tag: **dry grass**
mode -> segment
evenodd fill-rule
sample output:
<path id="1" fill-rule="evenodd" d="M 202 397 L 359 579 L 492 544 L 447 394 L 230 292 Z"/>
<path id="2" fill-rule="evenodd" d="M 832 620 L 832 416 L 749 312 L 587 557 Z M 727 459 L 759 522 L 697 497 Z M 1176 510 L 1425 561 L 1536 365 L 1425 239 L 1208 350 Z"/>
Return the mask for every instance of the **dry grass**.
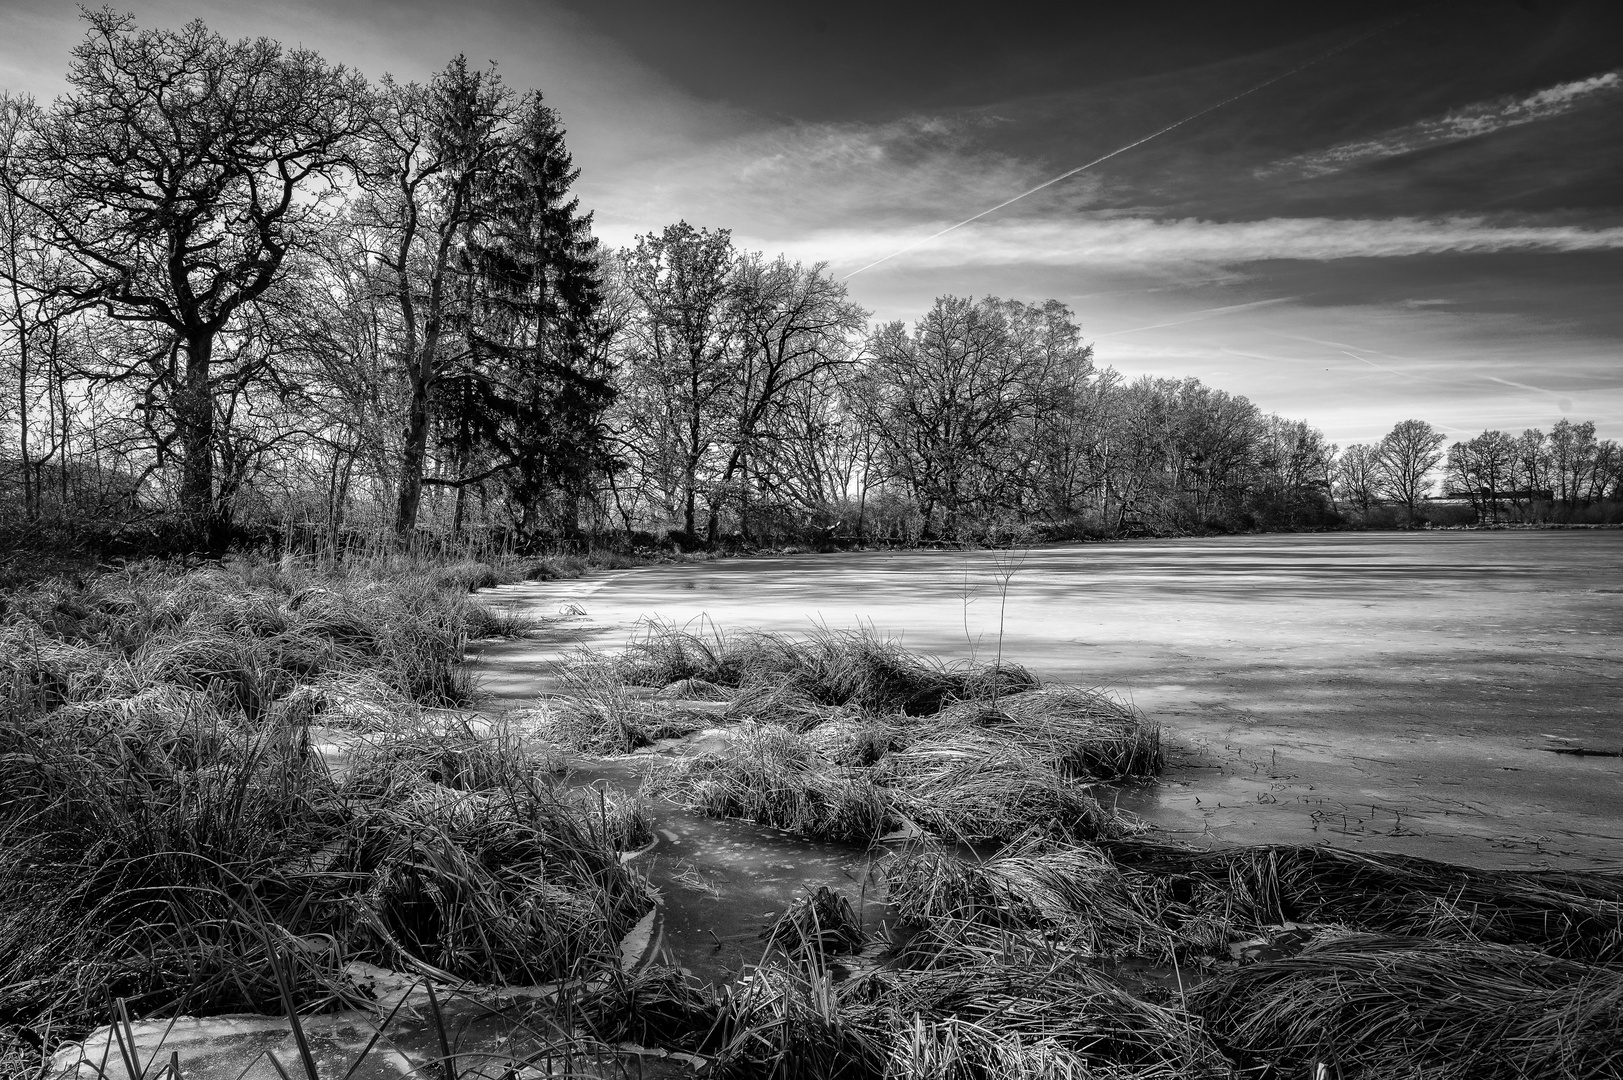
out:
<path id="1" fill-rule="evenodd" d="M 648 905 L 642 884 L 619 864 L 622 846 L 647 840 L 647 816 L 625 800 L 584 800 L 553 788 L 550 759 L 527 753 L 503 731 L 486 731 L 437 710 L 468 697 L 460 649 L 480 617 L 459 583 L 437 585 L 420 572 L 374 581 L 299 565 L 239 562 L 186 573 L 148 566 L 5 597 L 0 654 L 0 893 L 0 1025 L 54 1041 L 100 1021 L 110 997 L 124 998 L 135 1015 L 283 1009 L 273 960 L 288 957 L 306 1009 L 358 998 L 341 973 L 346 961 L 361 960 L 458 979 L 532 983 L 616 962 L 618 938 Z M 312 723 L 362 732 L 343 777 L 335 776 L 311 746 Z"/>
<path id="2" fill-rule="evenodd" d="M 1036 687 L 1036 679 L 1016 665 L 944 664 L 914 655 L 867 629 L 847 631 L 820 629 L 802 640 L 762 632 L 736 635 L 693 633 L 661 623 L 646 623 L 621 654 L 609 662 L 614 671 L 626 684 L 659 688 L 693 678 L 725 688 L 788 690 L 819 706 L 849 706 L 872 713 L 934 714 L 952 700 L 1011 694 Z M 779 720 L 779 716 L 747 713 L 758 720 Z M 766 708 L 772 699 L 759 700 L 758 707 Z"/>
<path id="3" fill-rule="evenodd" d="M 1056 844 L 1033 835 L 982 861 L 967 860 L 935 845 L 900 853 L 885 866 L 889 903 L 903 922 L 927 927 L 940 922 L 1011 932 L 1096 956 L 1168 959 L 1176 947 L 1190 945 L 1168 923 L 1166 897 L 1153 881 L 1123 872 L 1103 851 L 1091 845 Z"/>
<path id="4" fill-rule="evenodd" d="M 1190 1007 L 1204 1018 L 1213 1037 L 1243 1063 L 1264 1063 L 1282 1075 L 1308 1075 L 1319 1062 L 1346 1078 L 1428 1077 L 1437 1080 L 1492 1080 L 1533 1077 L 1569 1080 L 1623 1075 L 1623 972 L 1507 946 L 1349 934 L 1319 939 L 1296 957 L 1239 968 L 1196 989 Z"/>
<path id="5" fill-rule="evenodd" d="M 575 701 L 556 707 L 543 729 L 561 745 L 596 752 L 625 752 L 704 723 L 673 711 L 672 702 L 698 697 L 729 702 L 724 719 L 741 725 L 730 746 L 656 771 L 650 789 L 701 813 L 747 818 L 821 838 L 864 842 L 906 823 L 943 837 L 973 842 L 1008 841 L 1035 828 L 1070 840 L 1116 836 L 1132 830 L 1119 817 L 1100 808 L 1087 784 L 1154 775 L 1162 766 L 1159 730 L 1135 711 L 1100 693 L 1069 687 L 1039 688 L 1025 670 L 1011 665 L 942 664 L 910 654 L 869 631 L 819 631 L 804 641 L 766 634 L 697 634 L 648 623 L 620 655 L 581 654 L 565 676 Z"/>
<path id="6" fill-rule="evenodd" d="M 1623 873 L 1489 870 L 1447 864 L 1412 856 L 1352 851 L 1324 846 L 1264 846 L 1197 851 L 1180 847 L 1129 841 L 1108 845 L 1113 858 L 1124 868 L 1179 884 L 1198 903 L 1222 908 L 1224 921 L 1248 932 L 1287 921 L 1340 924 L 1373 931 L 1470 943 L 1480 942 L 1532 947 L 1556 957 L 1615 964 L 1623 959 Z"/>
<path id="7" fill-rule="evenodd" d="M 865 942 L 859 916 L 849 899 L 820 884 L 800 898 L 770 926 L 763 936 L 769 944 L 781 948 L 792 959 L 821 965 L 830 956 L 859 951 Z"/>
<path id="8" fill-rule="evenodd" d="M 1026 749 L 1067 777 L 1109 781 L 1158 776 L 1164 765 L 1159 728 L 1134 709 L 1105 694 L 1083 688 L 1054 685 L 989 700 L 971 700 L 948 705 L 935 719 L 940 731 L 984 729 Z"/>
<path id="9" fill-rule="evenodd" d="M 644 786 L 650 795 L 669 797 L 698 812 L 712 816 L 744 818 L 804 835 L 863 844 L 890 830 L 894 824 L 886 792 L 861 770 L 842 770 L 817 754 L 803 739 L 784 729 L 745 724 L 723 749 L 702 754 L 681 763 L 654 768 Z"/>

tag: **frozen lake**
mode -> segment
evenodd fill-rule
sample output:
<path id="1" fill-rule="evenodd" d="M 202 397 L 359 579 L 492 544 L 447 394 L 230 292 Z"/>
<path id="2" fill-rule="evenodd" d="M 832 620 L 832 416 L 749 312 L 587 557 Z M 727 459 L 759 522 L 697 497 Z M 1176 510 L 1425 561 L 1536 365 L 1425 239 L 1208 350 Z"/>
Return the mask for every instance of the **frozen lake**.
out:
<path id="1" fill-rule="evenodd" d="M 640 619 L 657 618 L 682 625 L 795 632 L 869 624 L 921 653 L 992 660 L 1000 643 L 1005 660 L 1022 663 L 1042 677 L 1114 689 L 1163 724 L 1171 738 L 1173 767 L 1155 789 L 1124 794 L 1121 802 L 1179 838 L 1201 842 L 1315 842 L 1407 852 L 1485 866 L 1623 864 L 1623 762 L 1623 735 L 1623 531 L 1504 532 L 1249 536 L 1040 547 L 1027 552 L 880 552 L 759 558 L 640 568 L 579 581 L 507 586 L 486 595 L 553 620 L 538 637 L 484 649 L 482 678 L 498 704 L 530 698 L 546 685 L 551 665 L 575 643 L 610 648 L 623 644 Z M 585 614 L 556 618 L 571 603 Z"/>

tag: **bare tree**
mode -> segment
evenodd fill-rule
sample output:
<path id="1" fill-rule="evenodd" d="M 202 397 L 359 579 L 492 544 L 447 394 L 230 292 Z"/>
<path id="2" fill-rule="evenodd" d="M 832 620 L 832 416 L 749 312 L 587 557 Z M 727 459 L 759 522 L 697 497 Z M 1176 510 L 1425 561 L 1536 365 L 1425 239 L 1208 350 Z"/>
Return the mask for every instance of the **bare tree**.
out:
<path id="1" fill-rule="evenodd" d="M 30 124 L 22 155 L 3 175 L 4 186 L 38 212 L 66 264 L 60 289 L 77 300 L 97 303 L 111 318 L 159 324 L 174 336 L 183 358 L 171 404 L 182 459 L 181 506 L 202 520 L 214 515 L 215 343 L 244 305 L 253 303 L 276 281 L 287 253 L 323 222 L 323 198 L 336 193 L 367 109 L 361 77 L 302 49 L 290 52 L 266 38 L 231 43 L 194 21 L 179 31 L 136 31 L 129 18 L 105 10 L 85 13 L 91 31 L 76 51 L 67 77 L 72 89 Z"/>
<path id="2" fill-rule="evenodd" d="M 853 338 L 864 330 L 867 312 L 847 299 L 846 286 L 826 274 L 823 263 L 809 268 L 781 257 L 769 263 L 757 254 L 741 258 L 733 270 L 730 303 L 737 332 L 738 359 L 728 398 L 731 418 L 726 438 L 731 443 L 715 485 L 722 492 L 775 435 L 770 425 L 775 414 L 790 407 L 791 397 L 802 387 L 816 382 L 823 373 L 852 364 L 855 358 Z M 706 535 L 711 546 L 716 544 L 722 500 L 712 498 Z M 740 506 L 741 522 L 747 535 L 747 510 Z M 748 477 L 740 487 L 747 499 Z"/>
<path id="3" fill-rule="evenodd" d="M 711 500 L 717 499 L 715 450 L 726 441 L 737 351 L 741 334 L 731 296 L 735 255 L 728 230 L 697 229 L 683 221 L 642 237 L 631 250 L 622 253 L 625 287 L 634 299 L 636 313 L 627 323 L 628 385 L 626 396 L 629 430 L 624 435 L 644 460 L 644 474 L 659 478 L 681 518 L 690 543 L 696 535 L 698 497 L 701 486 L 711 488 Z"/>
<path id="4" fill-rule="evenodd" d="M 1497 522 L 1500 501 L 1511 484 L 1517 442 L 1502 431 L 1490 430 L 1470 440 L 1457 442 L 1449 447 L 1446 460 L 1447 480 L 1452 493 L 1465 496 L 1480 513 L 1485 512 L 1491 521 Z"/>
<path id="5" fill-rule="evenodd" d="M 1382 494 L 1405 507 L 1408 524 L 1412 525 L 1419 519 L 1418 507 L 1430 488 L 1429 478 L 1443 460 L 1441 448 L 1447 437 L 1424 421 L 1411 419 L 1399 422 L 1382 440 L 1378 447 L 1376 474 L 1378 488 Z"/>

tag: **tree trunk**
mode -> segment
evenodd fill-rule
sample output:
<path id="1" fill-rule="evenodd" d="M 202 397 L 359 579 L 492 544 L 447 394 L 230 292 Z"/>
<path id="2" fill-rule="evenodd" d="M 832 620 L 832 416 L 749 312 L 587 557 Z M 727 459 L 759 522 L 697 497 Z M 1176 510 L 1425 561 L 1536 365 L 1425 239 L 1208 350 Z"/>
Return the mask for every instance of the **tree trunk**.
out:
<path id="1" fill-rule="evenodd" d="M 462 538 L 466 501 L 466 484 L 459 484 L 456 491 L 454 506 L 452 529 L 452 540 L 459 543 Z"/>
<path id="2" fill-rule="evenodd" d="M 31 521 L 39 517 L 39 500 L 29 445 L 28 367 L 29 363 L 28 336 L 22 322 L 20 298 L 16 304 L 18 315 L 18 420 L 20 459 L 24 485 L 24 519 Z M 14 283 L 14 298 L 17 289 Z"/>
<path id="3" fill-rule="evenodd" d="M 185 341 L 186 359 L 180 391 L 176 396 L 175 417 L 181 449 L 182 467 L 180 506 L 200 538 L 211 546 L 219 539 L 214 494 L 213 446 L 214 438 L 214 415 L 210 381 L 213 339 L 211 335 L 199 334 Z"/>
<path id="4" fill-rule="evenodd" d="M 395 529 L 402 536 L 408 535 L 415 526 L 421 499 L 423 474 L 429 430 L 429 417 L 426 379 L 419 370 L 413 370 L 410 389 L 411 393 L 404 439 L 400 488 Z"/>

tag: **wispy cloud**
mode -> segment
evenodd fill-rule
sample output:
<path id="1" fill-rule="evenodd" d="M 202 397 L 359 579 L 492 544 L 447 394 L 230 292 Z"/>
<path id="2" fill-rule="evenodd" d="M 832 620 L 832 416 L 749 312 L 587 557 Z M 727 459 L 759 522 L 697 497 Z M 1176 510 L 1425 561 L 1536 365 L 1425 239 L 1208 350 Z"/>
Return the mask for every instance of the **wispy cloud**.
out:
<path id="1" fill-rule="evenodd" d="M 1512 251 L 1574 252 L 1623 249 L 1623 227 L 1587 229 L 1568 225 L 1498 225 L 1478 218 L 1416 219 L 1275 218 L 1238 222 L 1097 216 L 1050 220 L 1027 219 L 985 223 L 944 236 L 896 261 L 894 268 L 1018 265 L 1072 267 L 1111 265 L 1149 268 L 1191 264 L 1230 265 L 1274 259 L 1325 260 L 1441 254 L 1482 254 Z M 914 229 L 819 230 L 802 237 L 790 246 L 796 256 L 829 260 L 835 267 L 861 265 L 892 250 L 918 235 Z"/>
<path id="2" fill-rule="evenodd" d="M 726 224 L 743 232 L 777 234 L 832 227 L 858 230 L 874 222 L 894 226 L 973 209 L 1030 183 L 1037 166 L 989 148 L 985 137 L 996 118 L 914 115 L 880 123 L 797 123 L 748 132 L 702 146 L 683 156 L 656 155 L 599 187 L 600 216 L 608 219 L 601 231 L 614 242 L 625 242 L 619 231 L 642 231 L 682 216 L 701 224 Z M 1073 198 L 1092 188 L 1085 182 L 1069 193 Z"/>
<path id="3" fill-rule="evenodd" d="M 1579 80 L 1558 84 L 1525 97 L 1508 97 L 1468 106 L 1439 118 L 1432 118 L 1390 131 L 1374 138 L 1343 143 L 1324 150 L 1280 161 L 1257 172 L 1259 176 L 1290 174 L 1309 177 L 1332 173 L 1363 162 L 1388 158 L 1558 116 L 1596 100 L 1623 92 L 1623 74 L 1614 70 Z"/>

